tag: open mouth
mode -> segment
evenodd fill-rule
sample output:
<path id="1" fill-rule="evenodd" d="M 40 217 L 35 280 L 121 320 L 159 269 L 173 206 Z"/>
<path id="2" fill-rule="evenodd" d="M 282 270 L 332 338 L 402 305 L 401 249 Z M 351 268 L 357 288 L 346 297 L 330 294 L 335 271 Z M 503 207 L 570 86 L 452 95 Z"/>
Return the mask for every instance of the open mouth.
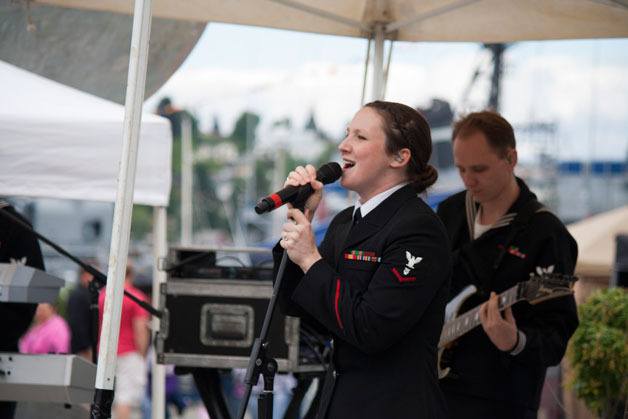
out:
<path id="1" fill-rule="evenodd" d="M 355 167 L 355 162 L 350 161 L 346 160 L 343 160 L 343 170 L 346 170 L 352 168 L 354 165 Z"/>

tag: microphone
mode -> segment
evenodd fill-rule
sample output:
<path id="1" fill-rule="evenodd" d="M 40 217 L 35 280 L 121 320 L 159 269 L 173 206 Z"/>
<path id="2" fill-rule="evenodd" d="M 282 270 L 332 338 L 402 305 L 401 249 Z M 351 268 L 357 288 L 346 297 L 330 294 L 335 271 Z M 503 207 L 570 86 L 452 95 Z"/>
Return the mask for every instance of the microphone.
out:
<path id="1" fill-rule="evenodd" d="M 255 212 L 258 214 L 269 212 L 287 203 L 292 203 L 296 206 L 305 202 L 309 196 L 313 193 L 313 189 L 310 184 L 298 186 L 287 186 L 279 191 L 261 199 L 255 207 Z M 330 162 L 320 167 L 316 173 L 316 179 L 324 184 L 334 183 L 342 174 L 342 168 L 337 162 Z"/>

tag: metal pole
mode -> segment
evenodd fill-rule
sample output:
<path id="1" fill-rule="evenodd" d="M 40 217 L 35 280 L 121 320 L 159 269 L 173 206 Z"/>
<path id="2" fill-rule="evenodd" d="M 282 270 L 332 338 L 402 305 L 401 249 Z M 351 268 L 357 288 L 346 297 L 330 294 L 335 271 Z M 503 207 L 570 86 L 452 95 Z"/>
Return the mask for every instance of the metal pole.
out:
<path id="1" fill-rule="evenodd" d="M 383 99 L 384 71 L 383 67 L 384 47 L 384 33 L 385 29 L 383 24 L 377 23 L 374 27 L 374 47 L 373 70 L 374 68 L 373 77 L 373 85 L 372 96 L 373 100 L 379 100 Z"/>
<path id="2" fill-rule="evenodd" d="M 492 54 L 493 65 L 489 97 L 487 107 L 499 113 L 500 109 L 501 89 L 501 84 L 503 73 L 503 56 L 507 46 L 506 44 L 501 43 L 497 44 L 485 44 L 485 46 Z"/>
<path id="3" fill-rule="evenodd" d="M 286 149 L 285 149 L 287 141 L 282 141 L 274 156 L 274 169 L 272 187 L 270 188 L 282 188 L 284 183 L 286 172 Z M 282 226 L 286 218 L 286 214 L 285 210 L 283 211 L 275 210 L 272 215 L 272 221 L 270 235 L 272 237 L 280 237 Z"/>
<path id="4" fill-rule="evenodd" d="M 125 104 L 125 114 L 123 126 L 123 146 L 119 172 L 108 268 L 108 281 L 101 333 L 96 380 L 96 390 L 91 414 L 93 418 L 110 417 L 110 403 L 113 398 L 113 392 L 124 283 L 124 276 L 128 252 L 135 177 L 143 100 L 144 96 L 151 22 L 152 0 L 136 0 L 135 4 Z"/>
<path id="5" fill-rule="evenodd" d="M 368 68 L 370 61 L 372 34 L 370 34 L 368 40 L 367 47 L 367 51 L 365 59 L 364 70 L 363 82 L 362 89 L 362 93 L 360 103 L 360 107 L 361 107 L 365 104 L 366 90 L 367 81 L 368 75 Z"/>
<path id="6" fill-rule="evenodd" d="M 154 307 L 159 307 L 160 284 L 165 282 L 166 278 L 166 273 L 159 269 L 159 261 L 167 256 L 167 224 L 166 207 L 153 207 L 153 244 L 154 260 L 152 290 L 152 303 Z M 156 353 L 153 349 L 151 357 L 152 375 L 152 404 L 151 415 L 152 419 L 165 419 L 165 366 L 156 363 Z M 152 323 L 152 330 L 155 334 L 160 328 L 160 319 L 153 316 Z"/>
<path id="7" fill-rule="evenodd" d="M 190 117 L 187 114 L 182 121 L 182 133 L 181 138 L 182 142 L 181 165 L 181 244 L 186 245 L 192 244 L 193 221 L 192 216 L 192 202 L 193 180 L 193 162 L 192 139 L 192 126 Z"/>
<path id="8" fill-rule="evenodd" d="M 386 95 L 388 79 L 393 48 L 394 42 L 393 40 L 390 40 L 389 48 L 385 67 L 383 74 L 382 98 L 384 98 Z"/>

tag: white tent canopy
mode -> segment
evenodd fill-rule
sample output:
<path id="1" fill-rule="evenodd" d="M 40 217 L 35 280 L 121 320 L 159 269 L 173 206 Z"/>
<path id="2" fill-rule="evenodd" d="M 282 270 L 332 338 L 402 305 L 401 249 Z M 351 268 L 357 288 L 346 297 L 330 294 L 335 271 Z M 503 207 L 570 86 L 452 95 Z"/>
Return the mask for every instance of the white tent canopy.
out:
<path id="1" fill-rule="evenodd" d="M 0 195 L 28 196 L 115 202 L 118 171 L 121 154 L 124 107 L 114 103 L 49 80 L 0 61 L 0 89 L 5 101 L 0 108 Z M 134 203 L 156 206 L 168 206 L 171 178 L 171 133 L 169 121 L 156 115 L 144 114 L 142 120 Z"/>
<path id="2" fill-rule="evenodd" d="M 387 38 L 405 41 L 429 41 L 506 42 L 521 40 L 628 37 L 628 1 L 624 0 L 228 0 L 189 0 L 183 1 L 153 0 L 153 16 L 158 17 L 197 21 L 232 23 L 335 35 L 362 37 L 372 33 L 374 25 L 378 23 L 384 25 Z M 132 13 L 133 2 L 126 0 L 40 0 L 38 2 L 67 7 L 125 13 Z"/>
<path id="3" fill-rule="evenodd" d="M 607 277 L 611 275 L 614 266 L 616 249 L 616 243 L 615 239 L 618 234 L 628 234 L 628 205 L 610 211 L 599 214 L 569 225 L 568 229 L 578 243 L 579 252 L 576 270 L 576 274 L 587 276 L 600 276 Z"/>

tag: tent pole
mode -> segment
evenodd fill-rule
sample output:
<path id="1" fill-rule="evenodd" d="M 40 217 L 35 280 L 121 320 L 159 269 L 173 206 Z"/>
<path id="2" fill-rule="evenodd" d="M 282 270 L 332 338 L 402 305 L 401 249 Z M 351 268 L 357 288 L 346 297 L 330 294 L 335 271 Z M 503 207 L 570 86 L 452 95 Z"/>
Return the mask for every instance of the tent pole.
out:
<path id="1" fill-rule="evenodd" d="M 181 244 L 186 245 L 192 244 L 193 222 L 192 204 L 193 186 L 193 159 L 192 136 L 192 125 L 191 116 L 186 114 L 182 120 L 181 139 Z"/>
<path id="2" fill-rule="evenodd" d="M 144 96 L 151 22 L 151 14 L 152 0 L 136 0 L 135 3 L 125 105 L 125 113 L 123 125 L 123 147 L 119 170 L 111 243 L 109 255 L 108 274 L 109 283 L 106 289 L 106 297 L 103 315 L 94 398 L 91 413 L 92 418 L 110 418 L 117 357 L 117 352 L 120 324 L 125 271 L 128 252 L 134 187 L 143 100 Z"/>
<path id="3" fill-rule="evenodd" d="M 167 255 L 167 222 L 166 207 L 161 206 L 153 208 L 153 246 L 154 258 L 152 289 L 152 303 L 154 307 L 159 307 L 160 285 L 166 281 L 166 273 L 160 269 L 160 260 L 163 260 Z M 164 419 L 165 415 L 165 366 L 156 363 L 156 353 L 153 349 L 151 357 L 152 377 L 152 402 L 152 419 Z M 160 330 L 160 319 L 153 316 L 152 323 L 152 327 L 153 335 Z"/>
<path id="4" fill-rule="evenodd" d="M 383 100 L 384 71 L 383 67 L 384 49 L 384 34 L 385 28 L 383 24 L 377 23 L 374 27 L 374 48 L 373 67 L 374 71 L 373 76 L 373 83 L 372 96 L 373 100 Z"/>
<path id="5" fill-rule="evenodd" d="M 386 96 L 388 81 L 389 72 L 394 41 L 390 40 L 387 59 L 384 72 L 383 73 L 382 99 Z"/>
<path id="6" fill-rule="evenodd" d="M 371 44 L 372 40 L 372 33 L 368 39 L 366 57 L 365 56 L 364 72 L 362 89 L 362 93 L 361 97 L 360 106 L 361 107 L 365 104 L 366 92 L 367 81 L 368 75 L 368 67 L 370 63 Z"/>

